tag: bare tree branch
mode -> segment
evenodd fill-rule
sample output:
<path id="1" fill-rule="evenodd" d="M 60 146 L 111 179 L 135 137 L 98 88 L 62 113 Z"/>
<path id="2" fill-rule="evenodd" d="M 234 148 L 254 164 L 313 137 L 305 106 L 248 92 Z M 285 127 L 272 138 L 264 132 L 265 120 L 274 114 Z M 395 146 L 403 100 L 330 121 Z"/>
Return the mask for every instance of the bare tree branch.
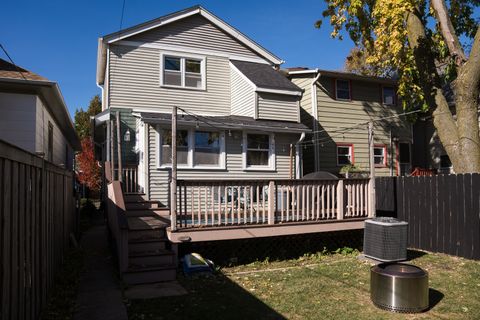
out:
<path id="1" fill-rule="evenodd" d="M 447 7 L 444 0 L 431 0 L 431 7 L 435 10 L 435 15 L 440 26 L 440 30 L 447 46 L 457 65 L 457 66 L 461 66 L 467 59 L 464 52 L 463 48 L 455 32 L 453 25 L 449 16 Z"/>

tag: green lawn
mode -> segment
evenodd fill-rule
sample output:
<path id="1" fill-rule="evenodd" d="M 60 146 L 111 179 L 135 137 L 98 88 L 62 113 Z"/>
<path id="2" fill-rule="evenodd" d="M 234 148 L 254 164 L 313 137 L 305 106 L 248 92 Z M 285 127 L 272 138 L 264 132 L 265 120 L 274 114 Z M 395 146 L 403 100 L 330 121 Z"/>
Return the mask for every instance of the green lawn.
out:
<path id="1" fill-rule="evenodd" d="M 184 296 L 147 300 L 136 300 L 127 302 L 129 318 L 134 320 L 143 319 L 480 319 L 480 262 L 471 261 L 441 254 L 424 254 L 417 252 L 416 256 L 411 262 L 427 270 L 430 277 L 431 298 L 433 307 L 426 313 L 414 315 L 397 314 L 377 309 L 369 300 L 369 274 L 370 264 L 357 259 L 358 252 L 348 254 L 320 254 L 293 260 L 273 262 L 261 262 L 222 269 L 215 275 L 208 277 L 180 278 L 181 283 L 190 293 Z"/>

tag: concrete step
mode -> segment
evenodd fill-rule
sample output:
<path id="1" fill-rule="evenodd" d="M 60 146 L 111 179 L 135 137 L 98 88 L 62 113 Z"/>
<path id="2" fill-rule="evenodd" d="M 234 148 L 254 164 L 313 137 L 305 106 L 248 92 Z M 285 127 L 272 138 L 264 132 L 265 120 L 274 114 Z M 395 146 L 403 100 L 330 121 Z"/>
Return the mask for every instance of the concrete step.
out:
<path id="1" fill-rule="evenodd" d="M 136 268 L 147 267 L 154 265 L 173 265 L 175 261 L 174 260 L 174 252 L 167 250 L 156 250 L 152 251 L 148 251 L 138 252 L 130 254 L 129 261 L 129 265 Z"/>
<path id="2" fill-rule="evenodd" d="M 129 285 L 160 282 L 171 281 L 176 279 L 176 266 L 172 264 L 173 265 L 162 265 L 145 267 L 141 267 L 131 266 L 127 271 L 122 274 L 123 281 Z"/>
<path id="3" fill-rule="evenodd" d="M 170 210 L 167 208 L 160 208 L 156 209 L 142 209 L 132 210 L 126 211 L 127 218 L 128 217 L 159 217 L 166 218 L 168 219 L 170 215 Z"/>
<path id="4" fill-rule="evenodd" d="M 149 239 L 145 240 L 130 240 L 128 244 L 129 255 L 140 253 L 147 251 L 163 250 L 167 248 L 167 244 L 168 240 L 166 239 L 153 239 L 147 240 Z"/>

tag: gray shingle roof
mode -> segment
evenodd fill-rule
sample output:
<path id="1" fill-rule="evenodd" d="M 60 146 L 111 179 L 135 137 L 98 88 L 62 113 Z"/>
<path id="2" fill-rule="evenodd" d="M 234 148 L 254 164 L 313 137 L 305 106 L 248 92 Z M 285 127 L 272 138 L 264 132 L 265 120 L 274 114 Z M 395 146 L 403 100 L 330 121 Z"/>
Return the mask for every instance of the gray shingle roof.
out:
<path id="1" fill-rule="evenodd" d="M 262 88 L 293 91 L 300 92 L 303 90 L 294 84 L 285 76 L 279 71 L 273 69 L 271 65 L 250 62 L 231 60 L 232 64 L 251 81 L 258 87 Z"/>
<path id="2" fill-rule="evenodd" d="M 188 115 L 178 116 L 177 120 L 180 125 L 189 125 L 194 126 L 197 124 L 208 127 L 213 127 L 223 129 L 233 129 L 231 130 L 240 129 L 248 129 L 267 130 L 273 132 L 293 132 L 291 133 L 307 132 L 311 131 L 308 127 L 300 123 L 294 122 L 267 120 L 256 120 L 252 118 L 243 116 L 201 116 L 201 121 L 197 121 L 195 117 Z M 142 119 L 146 122 L 157 123 L 171 123 L 171 114 L 163 113 L 146 113 L 142 112 L 141 115 Z M 203 120 L 208 123 L 209 124 L 204 124 Z"/>

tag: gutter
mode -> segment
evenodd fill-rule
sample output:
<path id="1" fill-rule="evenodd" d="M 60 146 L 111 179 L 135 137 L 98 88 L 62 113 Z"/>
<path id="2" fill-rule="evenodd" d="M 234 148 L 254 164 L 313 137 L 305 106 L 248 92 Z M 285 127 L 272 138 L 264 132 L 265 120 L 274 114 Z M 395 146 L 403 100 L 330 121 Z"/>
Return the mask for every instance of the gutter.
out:
<path id="1" fill-rule="evenodd" d="M 301 161 L 301 152 L 300 143 L 303 142 L 306 136 L 305 132 L 302 132 L 300 137 L 298 141 L 295 144 L 295 149 L 296 153 L 295 158 L 296 156 L 295 177 L 296 179 L 300 179 L 302 175 L 303 169 L 303 167 Z"/>
<path id="2" fill-rule="evenodd" d="M 317 90 L 316 83 L 321 78 L 321 74 L 317 68 L 315 71 L 316 75 L 312 81 L 311 86 L 311 98 L 313 118 L 313 124 L 314 158 L 314 170 L 319 172 L 319 164 L 318 166 L 319 159 L 319 155 L 318 144 L 316 143 L 318 136 L 318 111 Z"/>

